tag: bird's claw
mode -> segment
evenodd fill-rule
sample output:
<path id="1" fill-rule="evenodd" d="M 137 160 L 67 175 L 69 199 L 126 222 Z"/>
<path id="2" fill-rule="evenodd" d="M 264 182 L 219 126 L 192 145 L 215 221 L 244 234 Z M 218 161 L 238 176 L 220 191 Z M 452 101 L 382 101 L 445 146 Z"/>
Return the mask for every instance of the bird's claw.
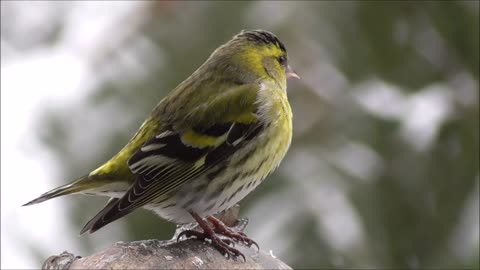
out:
<path id="1" fill-rule="evenodd" d="M 248 247 L 250 247 L 254 244 L 259 252 L 259 245 L 254 241 L 248 237 L 245 233 L 241 232 L 236 232 L 233 230 L 225 226 L 226 227 L 216 227 L 214 228 L 214 232 L 225 236 L 237 242 L 241 242 Z"/>
<path id="2" fill-rule="evenodd" d="M 197 239 L 203 241 L 206 239 L 210 239 L 213 246 L 224 256 L 228 258 L 236 259 L 240 255 L 246 263 L 246 258 L 243 253 L 234 248 L 235 242 L 230 239 L 221 238 L 214 234 L 212 235 L 207 235 L 206 233 L 193 230 L 185 230 L 180 233 L 177 238 L 177 242 L 184 235 L 187 239 L 193 236 Z"/>

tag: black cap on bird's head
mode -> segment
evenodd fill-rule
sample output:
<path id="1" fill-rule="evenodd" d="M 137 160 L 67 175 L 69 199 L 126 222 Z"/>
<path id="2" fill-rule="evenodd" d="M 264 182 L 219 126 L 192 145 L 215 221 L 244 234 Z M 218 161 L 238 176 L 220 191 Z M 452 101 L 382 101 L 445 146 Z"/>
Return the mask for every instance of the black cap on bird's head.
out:
<path id="1" fill-rule="evenodd" d="M 285 69 L 285 73 L 287 78 L 295 78 L 300 79 L 300 78 L 293 69 L 287 62 L 287 53 L 285 45 L 278 39 L 276 35 L 268 31 L 262 30 L 243 30 L 232 39 L 234 40 L 246 40 L 254 43 L 261 46 L 264 45 L 270 46 L 274 46 L 278 51 L 277 57 L 280 63 Z"/>
<path id="2" fill-rule="evenodd" d="M 235 37 L 238 38 L 245 38 L 250 41 L 257 43 L 262 43 L 268 45 L 274 45 L 276 46 L 285 53 L 286 53 L 286 48 L 284 44 L 272 33 L 264 30 L 243 30 Z"/>

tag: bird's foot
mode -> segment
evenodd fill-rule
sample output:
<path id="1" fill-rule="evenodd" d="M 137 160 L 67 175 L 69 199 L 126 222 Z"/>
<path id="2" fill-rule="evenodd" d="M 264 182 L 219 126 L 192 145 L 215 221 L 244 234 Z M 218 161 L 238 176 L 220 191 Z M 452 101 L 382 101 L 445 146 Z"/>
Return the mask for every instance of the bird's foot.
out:
<path id="1" fill-rule="evenodd" d="M 257 243 L 248 237 L 245 233 L 241 232 L 237 232 L 227 226 L 221 221 L 213 216 L 208 216 L 207 219 L 213 226 L 213 231 L 218 234 L 220 234 L 232 239 L 237 242 L 241 242 L 250 248 L 254 244 L 257 248 L 259 251 L 259 247 Z"/>
<path id="2" fill-rule="evenodd" d="M 184 236 L 187 238 L 195 237 L 197 239 L 204 241 L 208 238 L 211 242 L 211 243 L 220 253 L 228 258 L 236 259 L 239 255 L 242 257 L 245 262 L 246 260 L 244 254 L 234 248 L 235 244 L 232 240 L 218 237 L 212 230 L 212 235 L 208 232 L 201 232 L 194 230 L 185 230 L 179 234 L 177 240 Z"/>
<path id="3" fill-rule="evenodd" d="M 241 256 L 246 263 L 246 258 L 243 253 L 234 248 L 235 244 L 232 239 L 224 238 L 219 237 L 206 221 L 202 219 L 199 215 L 192 211 L 190 213 L 198 223 L 201 228 L 202 228 L 203 232 L 198 231 L 194 230 L 186 230 L 180 233 L 177 238 L 177 242 L 182 236 L 186 236 L 187 239 L 193 236 L 198 239 L 203 241 L 210 238 L 211 243 L 220 253 L 228 258 L 236 259 L 237 257 Z"/>

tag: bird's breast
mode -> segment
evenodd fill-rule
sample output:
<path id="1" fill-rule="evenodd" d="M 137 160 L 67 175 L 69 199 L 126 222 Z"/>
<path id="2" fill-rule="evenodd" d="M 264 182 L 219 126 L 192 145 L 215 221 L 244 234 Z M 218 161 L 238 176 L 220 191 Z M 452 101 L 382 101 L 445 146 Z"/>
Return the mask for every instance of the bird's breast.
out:
<path id="1" fill-rule="evenodd" d="M 202 216 L 210 215 L 226 209 L 234 205 L 255 189 L 280 163 L 286 154 L 292 138 L 292 113 L 285 92 L 277 88 L 261 89 L 258 96 L 258 108 L 256 113 L 263 126 L 262 130 L 251 140 L 240 148 L 225 162 L 214 167 L 207 173 L 199 179 L 192 181 L 187 185 L 183 186 L 182 190 L 168 200 L 152 208 L 160 215 L 166 218 L 180 223 L 189 222 L 190 216 L 187 210 L 191 210 Z"/>

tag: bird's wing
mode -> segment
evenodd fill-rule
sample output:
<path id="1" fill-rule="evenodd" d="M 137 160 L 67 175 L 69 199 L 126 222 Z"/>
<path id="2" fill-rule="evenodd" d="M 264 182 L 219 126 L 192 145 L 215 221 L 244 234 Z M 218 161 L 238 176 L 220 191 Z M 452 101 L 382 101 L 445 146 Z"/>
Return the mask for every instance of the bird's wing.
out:
<path id="1" fill-rule="evenodd" d="M 255 101 L 258 85 L 242 85 L 230 90 L 232 95 L 221 95 L 216 97 L 207 105 L 197 106 L 182 119 L 176 119 L 168 129 L 150 139 L 129 159 L 128 164 L 131 171 L 137 176 L 136 180 L 123 197 L 113 203 L 108 205 L 86 224 L 82 232 L 88 231 L 93 232 L 111 222 L 148 203 L 168 195 L 190 180 L 200 177 L 216 165 L 226 160 L 234 153 L 257 135 L 263 129 L 263 124 L 255 115 L 256 106 Z M 255 96 L 251 97 L 255 90 Z"/>

